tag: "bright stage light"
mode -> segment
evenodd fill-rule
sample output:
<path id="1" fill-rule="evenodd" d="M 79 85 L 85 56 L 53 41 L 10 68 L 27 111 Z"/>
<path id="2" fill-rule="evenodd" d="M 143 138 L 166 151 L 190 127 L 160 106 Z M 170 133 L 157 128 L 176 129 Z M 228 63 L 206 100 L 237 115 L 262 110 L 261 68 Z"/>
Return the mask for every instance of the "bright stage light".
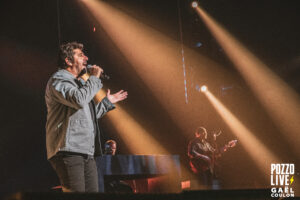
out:
<path id="1" fill-rule="evenodd" d="M 198 2 L 194 1 L 193 1 L 191 5 L 192 5 L 193 8 L 196 8 L 198 6 Z"/>
<path id="2" fill-rule="evenodd" d="M 207 86 L 205 85 L 204 84 L 201 88 L 201 92 L 206 92 L 207 90 Z"/>
<path id="3" fill-rule="evenodd" d="M 281 162 L 279 158 L 266 147 L 263 142 L 258 139 L 253 132 L 248 129 L 226 106 L 209 91 L 204 93 L 212 105 L 219 114 L 221 116 L 232 132 L 235 135 L 242 145 L 252 158 L 256 160 L 256 163 L 263 174 L 268 173 L 269 169 L 271 163 L 277 163 Z"/>
<path id="4" fill-rule="evenodd" d="M 191 119 L 195 118 L 186 109 L 186 105 L 184 93 L 185 90 L 183 82 L 184 75 L 182 75 L 182 57 L 179 53 L 180 43 L 167 37 L 154 29 L 144 24 L 132 17 L 110 5 L 104 1 L 92 0 L 85 0 L 83 3 L 83 10 L 88 9 L 99 23 L 96 27 L 102 27 L 129 63 L 152 93 L 155 98 L 165 107 L 168 114 L 177 124 L 185 130 L 192 125 L 187 125 L 187 122 L 182 120 L 178 113 L 187 112 Z M 201 79 L 207 75 L 212 70 L 224 70 L 216 63 L 184 46 L 184 54 L 190 55 L 190 64 L 196 66 L 209 66 L 209 69 L 199 67 L 195 71 L 195 75 Z M 197 91 L 201 92 L 200 85 Z M 169 101 L 170 97 L 175 100 Z M 191 94 L 188 98 L 192 98 Z"/>
<path id="5" fill-rule="evenodd" d="M 282 80 L 267 66 L 261 61 L 251 52 L 218 23 L 204 10 L 198 6 L 196 10 L 202 19 L 219 43 L 224 51 L 251 88 L 268 113 L 280 130 L 286 137 L 294 151 L 298 155 L 300 155 L 300 147 L 299 149 L 300 139 L 299 135 L 300 125 L 299 121 L 300 117 L 300 96 Z"/>

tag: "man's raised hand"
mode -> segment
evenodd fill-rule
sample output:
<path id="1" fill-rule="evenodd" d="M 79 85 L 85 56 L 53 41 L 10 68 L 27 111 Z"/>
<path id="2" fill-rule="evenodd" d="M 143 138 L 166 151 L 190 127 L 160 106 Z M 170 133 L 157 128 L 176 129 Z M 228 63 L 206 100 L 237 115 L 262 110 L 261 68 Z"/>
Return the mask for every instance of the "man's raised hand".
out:
<path id="1" fill-rule="evenodd" d="M 118 92 L 114 94 L 110 94 L 110 90 L 109 88 L 106 95 L 110 102 L 112 103 L 116 103 L 123 100 L 127 98 L 128 94 L 127 91 L 121 90 Z"/>

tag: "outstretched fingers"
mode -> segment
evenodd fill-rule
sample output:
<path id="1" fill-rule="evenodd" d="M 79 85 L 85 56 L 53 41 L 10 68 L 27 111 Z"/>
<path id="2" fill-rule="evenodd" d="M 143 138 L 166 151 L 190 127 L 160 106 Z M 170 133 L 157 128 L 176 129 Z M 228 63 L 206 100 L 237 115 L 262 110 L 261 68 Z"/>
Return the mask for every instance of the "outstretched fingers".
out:
<path id="1" fill-rule="evenodd" d="M 127 91 L 121 90 L 117 93 L 118 95 L 121 100 L 122 100 L 126 99 L 128 95 Z"/>

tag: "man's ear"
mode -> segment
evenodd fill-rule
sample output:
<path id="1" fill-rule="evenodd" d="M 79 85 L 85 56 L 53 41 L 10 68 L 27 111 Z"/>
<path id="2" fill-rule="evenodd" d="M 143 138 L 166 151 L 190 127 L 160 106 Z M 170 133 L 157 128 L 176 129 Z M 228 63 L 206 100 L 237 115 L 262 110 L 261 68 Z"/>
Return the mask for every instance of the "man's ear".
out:
<path id="1" fill-rule="evenodd" d="M 65 58 L 65 61 L 68 66 L 72 66 L 72 62 L 67 58 Z"/>

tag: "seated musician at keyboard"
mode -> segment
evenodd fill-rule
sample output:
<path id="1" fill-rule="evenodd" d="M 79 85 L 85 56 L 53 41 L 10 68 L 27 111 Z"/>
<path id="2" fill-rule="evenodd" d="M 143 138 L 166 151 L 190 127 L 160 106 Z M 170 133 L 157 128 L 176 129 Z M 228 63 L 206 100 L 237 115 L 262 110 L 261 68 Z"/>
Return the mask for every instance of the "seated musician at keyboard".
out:
<path id="1" fill-rule="evenodd" d="M 105 180 L 105 191 L 109 193 L 133 193 L 133 191 L 131 187 L 125 182 L 121 180 Z M 105 144 L 104 154 L 107 155 L 115 155 L 117 149 L 117 145 L 115 141 L 113 140 L 107 140 Z"/>

